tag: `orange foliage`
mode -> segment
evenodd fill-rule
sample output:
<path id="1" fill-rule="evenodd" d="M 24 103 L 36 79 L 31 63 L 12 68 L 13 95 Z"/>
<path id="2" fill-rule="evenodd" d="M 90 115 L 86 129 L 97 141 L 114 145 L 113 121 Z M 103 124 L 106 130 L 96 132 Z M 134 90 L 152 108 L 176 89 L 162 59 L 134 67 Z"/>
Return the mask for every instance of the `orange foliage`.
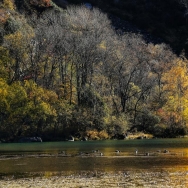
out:
<path id="1" fill-rule="evenodd" d="M 158 109 L 156 113 L 157 113 L 157 114 L 161 119 L 163 121 L 167 122 L 169 118 L 169 116 L 168 112 L 161 108 L 159 109 Z"/>
<path id="2" fill-rule="evenodd" d="M 49 0 L 30 0 L 30 3 L 33 5 L 40 7 L 48 7 L 52 6 L 51 3 L 51 1 Z"/>
<path id="3" fill-rule="evenodd" d="M 8 12 L 4 9 L 0 9 L 0 23 L 5 23 L 9 17 L 9 16 Z"/>
<path id="4" fill-rule="evenodd" d="M 161 120 L 161 122 L 168 124 L 171 122 L 176 123 L 180 122 L 182 119 L 181 114 L 180 114 L 177 112 L 167 111 L 163 109 L 158 109 L 156 113 L 160 118 Z"/>
<path id="5" fill-rule="evenodd" d="M 101 140 L 105 139 L 108 139 L 109 137 L 108 133 L 107 132 L 103 130 L 103 131 L 92 130 L 88 130 L 87 132 L 86 130 L 86 136 L 91 140 L 98 140 L 103 139 Z"/>

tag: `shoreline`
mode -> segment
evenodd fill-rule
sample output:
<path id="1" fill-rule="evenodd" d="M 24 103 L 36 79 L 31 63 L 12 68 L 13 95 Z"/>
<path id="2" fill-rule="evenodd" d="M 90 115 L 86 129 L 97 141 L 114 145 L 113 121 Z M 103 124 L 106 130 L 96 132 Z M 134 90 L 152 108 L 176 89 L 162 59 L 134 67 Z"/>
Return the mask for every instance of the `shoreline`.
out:
<path id="1" fill-rule="evenodd" d="M 152 187 L 159 188 L 163 187 L 167 188 L 188 187 L 188 173 L 186 169 L 177 171 L 169 170 L 162 170 L 154 172 L 150 170 L 125 171 L 109 172 L 87 171 L 74 174 L 67 175 L 63 174 L 56 175 L 49 172 L 44 172 L 43 176 L 37 177 L 19 178 L 9 177 L 0 180 L 0 188 L 5 188 L 3 187 L 9 188 L 22 187 L 43 188 L 41 187 L 49 188 L 47 187 L 58 188 L 62 187 L 71 188 L 78 188 L 92 187 L 97 188 L 102 187 L 106 188 L 113 187 L 127 187 L 131 188 L 140 187 L 145 187 L 149 188 Z"/>

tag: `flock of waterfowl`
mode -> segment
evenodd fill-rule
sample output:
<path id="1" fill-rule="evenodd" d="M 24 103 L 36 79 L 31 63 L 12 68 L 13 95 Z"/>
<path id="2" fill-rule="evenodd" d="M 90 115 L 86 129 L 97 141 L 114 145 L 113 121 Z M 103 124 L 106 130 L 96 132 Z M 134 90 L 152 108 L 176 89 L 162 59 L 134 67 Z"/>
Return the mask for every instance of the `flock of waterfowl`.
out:
<path id="1" fill-rule="evenodd" d="M 168 149 L 153 151 L 154 152 L 150 151 L 151 152 L 145 151 L 141 151 L 139 152 L 137 148 L 134 152 L 128 153 L 125 152 L 120 150 L 116 150 L 113 152 L 107 152 L 105 155 L 105 153 L 98 150 L 93 150 L 90 152 L 83 152 L 81 151 L 75 154 L 68 154 L 64 151 L 60 151 L 58 154 L 58 156 L 69 157 L 67 156 L 76 157 L 107 157 L 114 156 L 119 157 L 117 156 L 126 157 L 149 156 L 157 156 L 166 155 L 171 156 L 178 155 L 182 156 L 186 154 L 183 152 L 175 152 L 167 150 Z"/>
<path id="2" fill-rule="evenodd" d="M 33 157 L 147 157 L 168 156 L 186 156 L 187 154 L 186 152 L 178 151 L 179 152 L 172 151 L 166 150 L 168 149 L 153 151 L 138 151 L 138 149 L 136 149 L 131 152 L 129 152 L 118 150 L 113 151 L 109 152 L 101 152 L 100 150 L 96 149 L 97 150 L 92 150 L 89 152 L 80 151 L 76 153 L 69 153 L 65 151 L 54 152 L 50 153 L 34 153 L 30 154 L 26 153 L 18 154 L 2 154 L 0 155 L 0 159 L 10 158 L 14 158 Z"/>

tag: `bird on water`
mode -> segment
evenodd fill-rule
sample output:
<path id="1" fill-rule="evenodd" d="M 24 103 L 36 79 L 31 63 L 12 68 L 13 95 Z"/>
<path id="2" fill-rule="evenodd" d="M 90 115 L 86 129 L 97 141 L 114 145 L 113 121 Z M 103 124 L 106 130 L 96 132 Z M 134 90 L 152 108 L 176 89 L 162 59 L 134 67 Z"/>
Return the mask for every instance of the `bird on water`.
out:
<path id="1" fill-rule="evenodd" d="M 138 154 L 138 150 L 136 148 L 135 152 L 136 156 Z"/>

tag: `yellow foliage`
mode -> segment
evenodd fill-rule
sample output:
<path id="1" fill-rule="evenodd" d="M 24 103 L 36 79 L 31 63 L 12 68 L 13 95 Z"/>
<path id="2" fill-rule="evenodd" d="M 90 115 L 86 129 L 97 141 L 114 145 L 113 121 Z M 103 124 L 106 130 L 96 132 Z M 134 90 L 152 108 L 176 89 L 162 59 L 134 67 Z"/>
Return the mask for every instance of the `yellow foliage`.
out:
<path id="1" fill-rule="evenodd" d="M 72 100 L 71 101 L 72 104 L 76 104 L 76 90 L 77 92 L 76 88 L 73 83 L 70 83 L 70 80 L 66 79 L 65 84 L 63 84 L 59 85 L 58 92 L 57 91 L 59 98 L 64 99 L 68 101 L 68 100 Z"/>
<path id="2" fill-rule="evenodd" d="M 8 43 L 14 48 L 17 48 L 21 45 L 22 41 L 22 37 L 21 32 L 16 32 L 16 33 L 5 36 L 5 40 L 9 42 Z"/>
<path id="3" fill-rule="evenodd" d="M 165 92 L 166 90 L 167 96 L 167 101 L 164 107 L 162 108 L 164 109 L 170 113 L 168 117 L 173 117 L 173 121 L 176 122 L 181 122 L 185 121 L 186 125 L 188 122 L 188 99 L 187 101 L 188 95 L 188 71 L 187 64 L 186 60 L 178 59 L 176 63 L 169 71 L 165 73 L 162 79 L 165 84 L 164 87 Z"/>
<path id="4" fill-rule="evenodd" d="M 6 83 L 3 79 L 0 79 L 0 111 L 6 112 L 5 111 L 8 107 L 9 106 L 7 101 L 8 91 L 8 85 Z"/>
<path id="5" fill-rule="evenodd" d="M 89 139 L 94 140 L 106 139 L 110 137 L 109 136 L 107 132 L 103 130 L 104 131 L 98 131 L 94 129 L 95 130 L 90 130 L 86 131 L 86 134 Z"/>
<path id="6" fill-rule="evenodd" d="M 50 90 L 45 90 L 44 88 L 44 94 L 45 94 L 43 98 L 44 100 L 50 102 L 51 103 L 55 103 L 58 99 L 58 97 L 56 93 Z"/>
<path id="7" fill-rule="evenodd" d="M 44 89 L 38 86 L 37 85 L 36 83 L 31 80 L 27 80 L 24 82 L 24 86 L 27 92 L 28 100 L 31 102 L 33 102 L 37 109 L 44 114 L 48 115 L 52 115 L 57 116 L 55 108 L 53 106 L 57 100 L 58 98 L 58 97 L 55 92 L 47 90 Z M 31 106 L 31 103 L 30 104 Z"/>
<path id="8" fill-rule="evenodd" d="M 7 96 L 7 87 L 8 87 L 6 83 L 3 79 L 0 79 L 0 98 Z"/>
<path id="9" fill-rule="evenodd" d="M 5 36 L 6 42 L 7 40 L 9 44 L 14 48 L 19 48 L 23 45 L 24 39 L 25 36 L 19 31 L 15 32 L 15 33 Z"/>
<path id="10" fill-rule="evenodd" d="M 56 115 L 55 112 L 55 110 L 52 110 L 50 104 L 47 103 L 43 101 L 41 101 L 39 105 L 39 109 L 44 113 L 47 115 Z"/>
<path id="11" fill-rule="evenodd" d="M 15 82 L 8 87 L 10 87 L 9 94 L 10 95 L 14 95 L 14 102 L 19 102 L 17 103 L 24 101 L 24 103 L 27 98 L 27 94 L 24 88 L 20 82 Z"/>
<path id="12" fill-rule="evenodd" d="M 188 122 L 188 107 L 184 109 L 183 113 L 183 117 L 186 122 Z"/>
<path id="13" fill-rule="evenodd" d="M 185 90 L 188 86 L 188 71 L 186 66 L 186 62 L 180 59 L 178 59 L 175 66 L 172 67 L 169 71 L 164 74 L 163 78 L 163 82 L 165 82 L 166 83 L 164 89 L 169 91 L 176 92 L 181 89 Z"/>
<path id="14" fill-rule="evenodd" d="M 26 53 L 28 48 L 28 44 L 30 44 L 31 39 L 35 36 L 34 31 L 32 27 L 28 25 L 28 24 L 25 18 L 21 16 L 13 17 L 10 19 L 14 22 L 17 22 L 18 27 L 19 26 L 15 32 L 11 34 L 4 36 L 4 39 L 8 47 L 12 49 L 18 53 L 19 52 L 21 56 L 27 56 Z"/>
<path id="15" fill-rule="evenodd" d="M 0 60 L 2 60 L 2 57 L 7 57 L 9 54 L 8 50 L 1 46 L 0 47 L 0 55 L 1 59 Z"/>
<path id="16" fill-rule="evenodd" d="M 108 133 L 104 130 L 103 130 L 99 132 L 98 135 L 100 139 L 108 139 L 109 137 Z"/>
<path id="17" fill-rule="evenodd" d="M 3 7 L 8 9 L 13 10 L 15 9 L 14 1 L 12 0 L 3 0 Z"/>
<path id="18" fill-rule="evenodd" d="M 100 48 L 104 50 L 106 50 L 106 45 L 105 41 L 102 41 L 99 45 Z"/>

